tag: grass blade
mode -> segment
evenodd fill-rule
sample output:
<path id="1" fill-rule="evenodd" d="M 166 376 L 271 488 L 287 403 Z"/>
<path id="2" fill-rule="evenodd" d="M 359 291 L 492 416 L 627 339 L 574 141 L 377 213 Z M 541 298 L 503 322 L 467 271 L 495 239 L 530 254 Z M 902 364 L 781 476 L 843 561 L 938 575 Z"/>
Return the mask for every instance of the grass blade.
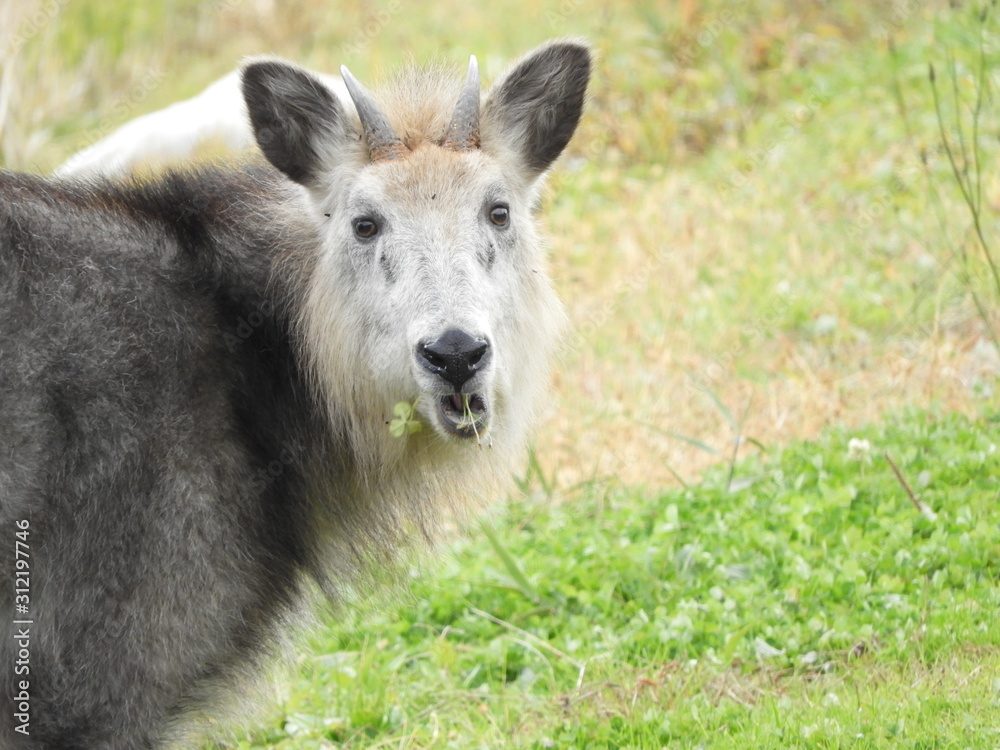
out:
<path id="1" fill-rule="evenodd" d="M 482 529 L 484 534 L 503 564 L 503 565 L 518 591 L 533 603 L 537 605 L 541 604 L 546 600 L 529 581 L 507 549 L 498 538 L 489 523 L 482 523 Z"/>
<path id="2" fill-rule="evenodd" d="M 719 451 L 704 443 L 688 436 L 661 428 L 656 425 L 640 421 L 636 421 L 637 424 L 667 437 L 673 438 L 687 443 L 697 448 L 713 455 L 719 455 Z"/>

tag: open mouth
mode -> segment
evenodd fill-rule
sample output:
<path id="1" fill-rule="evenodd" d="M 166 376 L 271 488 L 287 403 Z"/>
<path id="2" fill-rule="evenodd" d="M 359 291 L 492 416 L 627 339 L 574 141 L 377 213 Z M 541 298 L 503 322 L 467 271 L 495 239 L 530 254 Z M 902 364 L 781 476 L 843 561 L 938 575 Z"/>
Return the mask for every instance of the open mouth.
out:
<path id="1" fill-rule="evenodd" d="M 487 431 L 489 424 L 489 412 L 487 400 L 484 395 L 476 393 L 472 394 L 461 394 L 457 393 L 440 397 L 438 401 L 438 411 L 441 423 L 449 433 L 462 438 L 482 437 Z"/>

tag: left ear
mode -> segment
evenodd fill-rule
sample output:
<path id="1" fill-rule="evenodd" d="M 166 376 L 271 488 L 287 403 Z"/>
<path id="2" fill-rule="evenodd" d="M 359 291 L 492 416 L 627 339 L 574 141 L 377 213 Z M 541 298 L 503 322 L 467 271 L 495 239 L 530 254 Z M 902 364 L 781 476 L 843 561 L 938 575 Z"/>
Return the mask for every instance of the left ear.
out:
<path id="1" fill-rule="evenodd" d="M 349 127 L 342 105 L 324 84 L 305 70 L 293 64 L 278 59 L 263 59 L 249 62 L 242 70 L 242 89 L 255 138 L 262 152 L 273 165 L 294 181 L 307 186 L 314 184 L 334 151 L 334 145 L 346 139 Z"/>
<path id="2" fill-rule="evenodd" d="M 482 142 L 485 148 L 490 141 L 497 141 L 500 149 L 511 150 L 518 154 L 523 165 L 534 178 L 544 172 L 561 153 L 576 130 L 581 116 L 591 69 L 591 54 L 587 46 L 574 40 L 551 42 L 530 53 L 515 65 L 489 92 L 481 117 Z"/>

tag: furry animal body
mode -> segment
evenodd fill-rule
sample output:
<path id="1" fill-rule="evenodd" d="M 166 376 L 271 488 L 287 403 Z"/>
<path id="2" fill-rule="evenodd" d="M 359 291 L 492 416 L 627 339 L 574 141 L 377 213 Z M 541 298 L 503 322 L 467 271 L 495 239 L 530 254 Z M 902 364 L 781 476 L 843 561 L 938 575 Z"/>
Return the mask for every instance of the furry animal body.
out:
<path id="1" fill-rule="evenodd" d="M 481 99 L 474 57 L 464 83 L 441 71 L 409 71 L 375 97 L 344 71 L 350 102 L 290 62 L 251 60 L 241 71 L 242 92 L 262 161 L 240 166 L 169 172 L 142 182 L 48 178 L 0 171 L 0 544 L 6 561 L 0 620 L 14 635 L 0 639 L 0 747 L 28 750 L 157 748 L 178 740 L 198 717 L 213 710 L 227 687 L 253 673 L 314 582 L 333 599 L 366 568 L 388 565 L 410 536 L 433 538 L 437 521 L 502 495 L 525 447 L 562 319 L 533 220 L 540 179 L 568 142 L 580 119 L 590 68 L 590 53 L 571 39 L 547 44 L 518 61 Z M 387 424 L 400 400 L 413 404 L 420 431 L 392 436 Z"/>

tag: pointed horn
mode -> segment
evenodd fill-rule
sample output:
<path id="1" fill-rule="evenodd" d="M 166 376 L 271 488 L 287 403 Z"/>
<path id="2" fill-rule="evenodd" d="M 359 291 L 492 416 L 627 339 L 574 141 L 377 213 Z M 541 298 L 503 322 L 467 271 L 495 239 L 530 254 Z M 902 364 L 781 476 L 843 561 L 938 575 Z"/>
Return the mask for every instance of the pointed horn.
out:
<path id="1" fill-rule="evenodd" d="M 405 157 L 409 151 L 395 132 L 385 115 L 375 102 L 371 95 L 349 71 L 345 66 L 341 66 L 342 77 L 359 115 L 368 147 L 371 161 L 391 160 Z"/>
<path id="2" fill-rule="evenodd" d="M 464 151 L 478 149 L 480 145 L 479 114 L 480 106 L 480 86 L 478 64 L 474 55 L 470 57 L 467 77 L 451 120 L 446 130 L 441 146 L 446 149 L 457 151 Z"/>

